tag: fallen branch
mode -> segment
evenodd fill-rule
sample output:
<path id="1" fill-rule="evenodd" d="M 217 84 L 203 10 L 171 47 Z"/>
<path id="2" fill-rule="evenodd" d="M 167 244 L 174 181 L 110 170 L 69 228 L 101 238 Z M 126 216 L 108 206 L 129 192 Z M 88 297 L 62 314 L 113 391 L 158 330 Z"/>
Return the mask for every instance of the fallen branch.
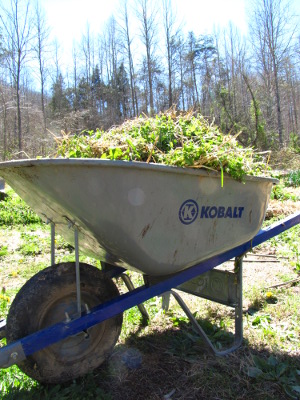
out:
<path id="1" fill-rule="evenodd" d="M 266 289 L 276 288 L 286 286 L 290 284 L 291 284 L 295 283 L 300 282 L 300 277 L 280 284 L 270 286 L 265 288 Z"/>

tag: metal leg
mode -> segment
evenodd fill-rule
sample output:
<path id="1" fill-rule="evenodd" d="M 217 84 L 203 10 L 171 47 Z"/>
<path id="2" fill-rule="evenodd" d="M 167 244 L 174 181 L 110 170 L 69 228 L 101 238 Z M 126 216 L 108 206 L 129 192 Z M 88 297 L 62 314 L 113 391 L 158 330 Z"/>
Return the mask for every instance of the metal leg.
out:
<path id="1" fill-rule="evenodd" d="M 49 223 L 51 227 L 51 266 L 55 264 L 55 223 L 49 218 L 44 214 L 41 214 L 46 218 L 46 222 L 47 226 Z"/>
<path id="2" fill-rule="evenodd" d="M 76 272 L 76 284 L 77 304 L 77 311 L 79 318 L 81 315 L 81 297 L 80 278 L 80 272 L 79 253 L 79 247 L 78 234 L 78 230 L 76 226 L 74 226 L 74 232 L 75 252 Z"/>
<path id="3" fill-rule="evenodd" d="M 76 271 L 76 285 L 77 307 L 77 311 L 79 318 L 81 315 L 81 300 L 80 277 L 80 273 L 79 252 L 78 229 L 73 221 L 72 222 L 69 218 L 65 217 L 68 222 L 69 228 L 69 229 L 73 228 L 74 230 L 75 253 Z M 55 263 L 55 224 L 51 219 L 47 218 L 47 223 L 51 223 L 51 265 L 53 266 Z"/>
<path id="4" fill-rule="evenodd" d="M 243 338 L 243 291 L 242 282 L 243 260 L 243 256 L 239 257 L 235 257 L 235 264 L 234 271 L 236 279 L 237 291 L 237 303 L 235 307 L 235 341 L 234 341 L 236 348 L 240 346 L 242 344 Z"/>
<path id="5" fill-rule="evenodd" d="M 210 340 L 207 336 L 204 331 L 198 323 L 197 321 L 190 310 L 181 297 L 178 293 L 173 291 L 174 290 L 170 290 L 169 294 L 172 294 L 175 299 L 187 316 L 188 317 L 197 333 L 204 339 L 206 345 L 216 354 L 216 351 Z"/>
<path id="6" fill-rule="evenodd" d="M 235 258 L 235 262 L 234 275 L 235 279 L 237 299 L 235 306 L 234 304 L 235 312 L 235 329 L 234 342 L 233 346 L 225 350 L 221 351 L 216 350 L 214 346 L 191 312 L 188 307 L 184 302 L 180 295 L 172 290 L 166 293 L 172 294 L 191 322 L 193 326 L 197 333 L 201 336 L 205 343 L 208 347 L 215 355 L 219 356 L 223 356 L 228 354 L 236 350 L 242 344 L 243 338 L 243 331 L 242 298 L 242 266 L 243 256 Z"/>
<path id="7" fill-rule="evenodd" d="M 64 216 L 64 217 L 68 223 L 69 230 L 70 229 L 74 228 L 74 236 L 75 254 L 75 258 L 76 278 L 76 286 L 77 306 L 77 312 L 79 318 L 82 314 L 81 309 L 81 298 L 80 277 L 80 273 L 79 252 L 79 245 L 78 232 L 78 228 L 75 223 L 75 222 L 71 220 L 66 216 Z"/>
<path id="8" fill-rule="evenodd" d="M 129 291 L 133 291 L 135 288 L 130 278 L 127 274 L 123 273 L 120 276 L 126 286 Z M 137 306 L 144 320 L 144 321 L 148 321 L 150 319 L 149 316 L 149 315 L 144 305 L 141 303 L 142 304 L 138 304 Z"/>
<path id="9" fill-rule="evenodd" d="M 54 265 L 55 263 L 55 223 L 51 221 L 50 220 L 51 226 L 51 265 Z"/>
<path id="10" fill-rule="evenodd" d="M 170 302 L 170 292 L 166 292 L 161 295 L 162 299 L 162 310 L 167 311 L 169 310 Z"/>

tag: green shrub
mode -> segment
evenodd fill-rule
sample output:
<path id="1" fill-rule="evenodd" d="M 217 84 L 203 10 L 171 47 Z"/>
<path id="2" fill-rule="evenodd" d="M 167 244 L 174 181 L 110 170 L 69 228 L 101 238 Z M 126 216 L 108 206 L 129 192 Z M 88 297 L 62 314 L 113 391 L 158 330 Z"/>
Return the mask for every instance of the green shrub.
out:
<path id="1" fill-rule="evenodd" d="M 297 201 L 298 199 L 296 195 L 290 193 L 286 190 L 285 189 L 283 185 L 279 184 L 275 186 L 274 186 L 271 193 L 271 199 L 279 200 L 284 201 L 288 200 Z"/>
<path id="2" fill-rule="evenodd" d="M 300 169 L 298 169 L 298 170 L 290 172 L 286 177 L 285 180 L 285 186 L 289 186 L 298 187 L 300 186 Z"/>
<path id="3" fill-rule="evenodd" d="M 0 226 L 6 225 L 7 226 L 22 224 L 40 223 L 42 221 L 20 197 L 14 192 L 14 191 L 10 190 L 7 192 L 8 196 L 4 200 L 0 201 Z"/>

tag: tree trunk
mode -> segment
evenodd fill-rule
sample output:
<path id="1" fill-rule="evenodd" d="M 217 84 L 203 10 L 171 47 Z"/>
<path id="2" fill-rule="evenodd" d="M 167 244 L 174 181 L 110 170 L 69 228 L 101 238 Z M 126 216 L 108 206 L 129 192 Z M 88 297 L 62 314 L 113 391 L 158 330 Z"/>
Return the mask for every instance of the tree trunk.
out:
<path id="1" fill-rule="evenodd" d="M 284 142 L 283 137 L 282 117 L 281 107 L 280 94 L 278 78 L 278 73 L 277 66 L 275 60 L 273 60 L 274 71 L 275 91 L 276 100 L 277 112 L 277 120 L 278 128 L 279 142 L 282 146 Z"/>

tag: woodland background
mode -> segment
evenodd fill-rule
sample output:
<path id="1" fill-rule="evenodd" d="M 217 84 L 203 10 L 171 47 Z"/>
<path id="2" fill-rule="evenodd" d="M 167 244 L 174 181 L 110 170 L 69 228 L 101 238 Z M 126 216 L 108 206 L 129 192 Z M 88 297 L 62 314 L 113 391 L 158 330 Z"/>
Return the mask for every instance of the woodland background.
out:
<path id="1" fill-rule="evenodd" d="M 219 126 L 224 133 L 236 134 L 242 130 L 238 140 L 245 146 L 251 146 L 263 150 L 291 147 L 299 151 L 300 143 L 300 39 L 299 18 L 286 0 L 254 0 L 250 2 L 248 36 L 243 37 L 235 26 L 230 23 L 225 31 L 216 27 L 212 33 L 198 36 L 192 31 L 185 33 L 182 22 L 172 7 L 172 0 L 149 0 L 121 1 L 119 8 L 97 35 L 92 33 L 88 24 L 82 38 L 74 47 L 67 68 L 61 64 L 61 49 L 58 41 L 52 44 L 46 15 L 40 3 L 23 0 L 10 0 L 5 7 L 0 5 L 0 160 L 50 155 L 54 150 L 53 135 L 60 135 L 61 131 L 79 133 L 85 130 L 106 129 L 142 114 L 153 115 L 173 107 L 178 111 L 194 110 Z"/>

